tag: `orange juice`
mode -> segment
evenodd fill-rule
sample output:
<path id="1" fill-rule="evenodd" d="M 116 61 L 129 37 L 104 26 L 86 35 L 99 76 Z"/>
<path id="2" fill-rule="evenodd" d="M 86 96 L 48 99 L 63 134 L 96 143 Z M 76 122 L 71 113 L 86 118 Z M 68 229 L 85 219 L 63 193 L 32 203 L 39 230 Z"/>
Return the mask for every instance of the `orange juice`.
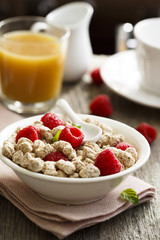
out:
<path id="1" fill-rule="evenodd" d="M 59 40 L 49 35 L 41 33 L 33 33 L 29 31 L 17 31 L 5 34 L 4 40 L 0 43 L 0 75 L 1 87 L 2 93 L 8 97 L 8 98 L 26 103 L 44 102 L 55 98 L 58 96 L 61 88 L 62 77 L 63 73 L 64 57 L 61 49 L 61 45 Z"/>

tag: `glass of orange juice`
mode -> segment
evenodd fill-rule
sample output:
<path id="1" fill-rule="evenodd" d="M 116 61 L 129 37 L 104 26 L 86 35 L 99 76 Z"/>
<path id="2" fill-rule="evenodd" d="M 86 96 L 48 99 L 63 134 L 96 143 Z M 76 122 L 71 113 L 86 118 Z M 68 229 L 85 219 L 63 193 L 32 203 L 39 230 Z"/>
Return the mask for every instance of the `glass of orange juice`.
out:
<path id="1" fill-rule="evenodd" d="M 59 96 L 61 89 L 63 77 L 63 73 L 67 48 L 67 44 L 69 36 L 69 31 L 64 28 L 59 28 L 51 25 L 42 17 L 22 16 L 24 17 L 15 17 L 4 20 L 0 22 L 0 96 L 1 100 L 6 107 L 18 113 L 35 114 L 48 111 L 53 105 L 55 99 Z"/>

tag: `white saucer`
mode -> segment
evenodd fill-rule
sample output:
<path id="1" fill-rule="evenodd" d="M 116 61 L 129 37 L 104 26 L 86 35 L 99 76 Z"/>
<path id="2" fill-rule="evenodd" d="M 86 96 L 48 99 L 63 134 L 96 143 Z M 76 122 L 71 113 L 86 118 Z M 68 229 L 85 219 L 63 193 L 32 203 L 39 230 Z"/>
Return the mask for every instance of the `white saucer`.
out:
<path id="1" fill-rule="evenodd" d="M 101 74 L 104 81 L 107 86 L 116 93 L 124 97 L 133 101 L 147 106 L 156 108 L 160 108 L 160 96 L 154 94 L 143 89 L 140 85 L 140 74 L 137 67 L 136 56 L 135 50 L 128 50 L 123 52 L 117 53 L 108 58 L 101 68 Z"/>

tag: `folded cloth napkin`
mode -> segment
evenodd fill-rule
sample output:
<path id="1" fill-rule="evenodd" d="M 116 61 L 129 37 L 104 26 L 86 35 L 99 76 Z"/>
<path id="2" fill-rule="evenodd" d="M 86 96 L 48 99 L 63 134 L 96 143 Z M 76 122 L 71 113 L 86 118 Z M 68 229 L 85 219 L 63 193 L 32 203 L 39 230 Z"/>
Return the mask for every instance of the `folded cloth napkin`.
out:
<path id="1" fill-rule="evenodd" d="M 5 127 L 14 122 L 22 119 L 23 118 L 22 116 L 15 113 L 7 109 L 1 104 L 0 105 L 0 131 Z"/>
<path id="2" fill-rule="evenodd" d="M 120 193 L 124 190 L 128 188 L 134 189 L 139 197 L 139 204 L 143 203 L 152 199 L 155 195 L 155 188 L 149 184 L 133 176 L 127 177 L 120 185 L 110 192 L 103 198 L 93 203 L 75 206 L 71 205 L 63 205 L 50 202 L 40 197 L 20 180 L 12 170 L 1 161 L 0 162 L 0 193 L 4 196 L 11 202 L 20 210 L 32 221 L 43 229 L 50 231 L 60 239 L 62 239 L 69 235 L 78 230 L 95 224 L 109 219 L 130 208 L 136 206 L 128 202 L 127 202 L 120 197 Z"/>

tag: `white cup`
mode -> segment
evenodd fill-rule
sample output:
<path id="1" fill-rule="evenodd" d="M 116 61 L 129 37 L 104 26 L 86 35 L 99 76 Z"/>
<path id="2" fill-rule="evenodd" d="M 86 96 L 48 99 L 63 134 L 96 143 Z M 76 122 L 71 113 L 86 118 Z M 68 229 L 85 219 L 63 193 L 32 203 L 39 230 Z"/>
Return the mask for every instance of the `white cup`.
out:
<path id="1" fill-rule="evenodd" d="M 155 94 L 159 94 L 160 96 L 160 18 L 149 18 L 151 19 L 146 19 L 139 22 L 135 25 L 134 30 L 134 34 L 137 41 L 137 45 L 136 52 L 138 66 L 141 76 L 141 86 L 146 90 L 151 92 Z"/>

